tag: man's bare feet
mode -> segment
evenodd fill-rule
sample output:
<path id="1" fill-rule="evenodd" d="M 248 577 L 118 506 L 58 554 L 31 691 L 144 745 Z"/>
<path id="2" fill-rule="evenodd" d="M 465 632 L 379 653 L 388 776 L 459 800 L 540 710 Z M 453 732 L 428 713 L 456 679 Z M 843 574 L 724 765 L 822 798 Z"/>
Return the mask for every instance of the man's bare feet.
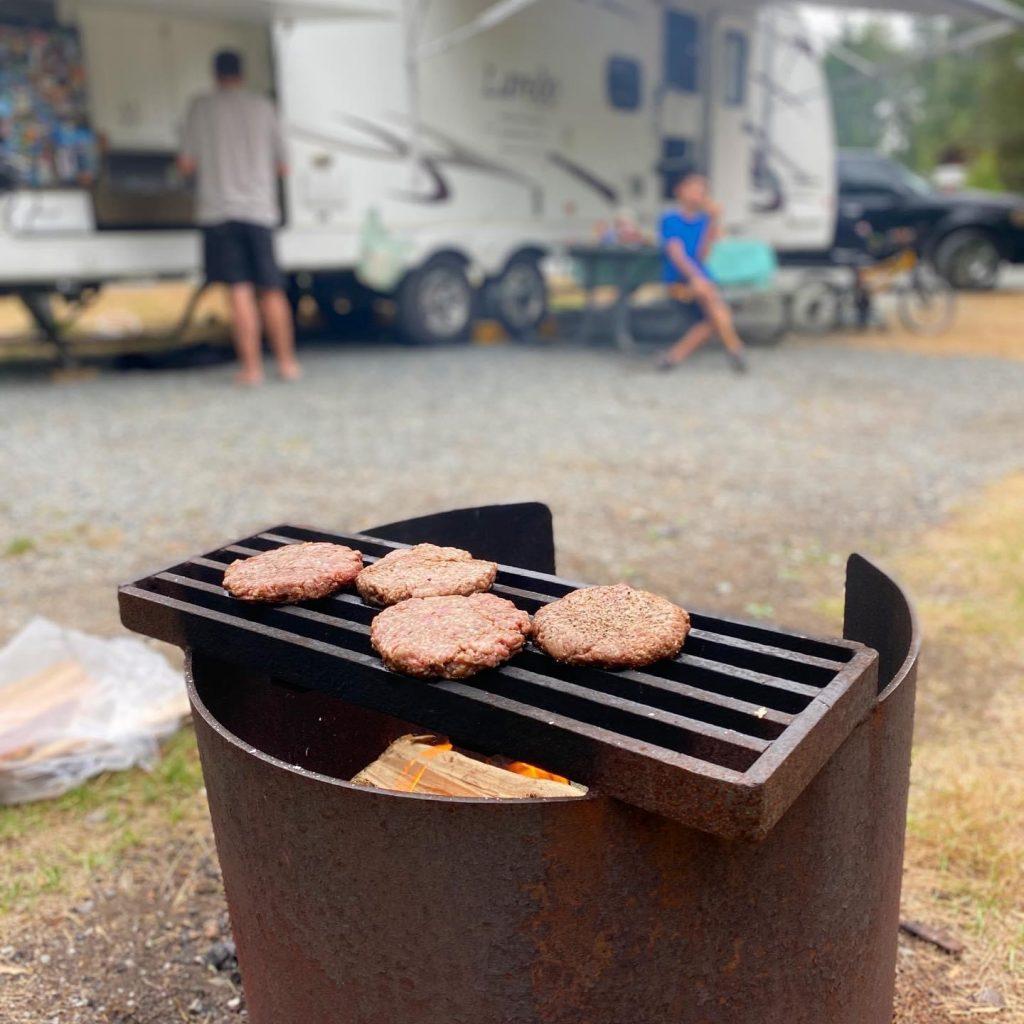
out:
<path id="1" fill-rule="evenodd" d="M 264 382 L 264 376 L 262 370 L 241 369 L 237 372 L 234 379 L 236 386 L 247 388 L 258 387 Z"/>
<path id="2" fill-rule="evenodd" d="M 281 379 L 285 381 L 296 381 L 302 378 L 303 372 L 300 364 L 296 361 L 290 361 L 278 365 L 278 372 Z"/>

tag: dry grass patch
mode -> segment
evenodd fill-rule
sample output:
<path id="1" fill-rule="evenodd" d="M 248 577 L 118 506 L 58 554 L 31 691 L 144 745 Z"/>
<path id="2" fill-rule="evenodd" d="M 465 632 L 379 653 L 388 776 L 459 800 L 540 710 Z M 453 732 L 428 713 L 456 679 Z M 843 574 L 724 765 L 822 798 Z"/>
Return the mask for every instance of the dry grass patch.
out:
<path id="1" fill-rule="evenodd" d="M 832 341 L 848 346 L 884 351 L 903 351 L 914 354 L 947 357 L 980 356 L 1019 360 L 1024 359 L 1024 333 L 1019 328 L 1024 315 L 1024 294 L 1016 292 L 975 293 L 959 293 L 957 317 L 949 331 L 935 337 L 920 336 L 907 331 L 892 316 L 886 329 L 844 333 L 831 336 Z"/>
<path id="2" fill-rule="evenodd" d="M 962 963 L 947 966 L 957 994 L 949 1008 L 951 1016 L 982 1013 L 986 1008 L 970 1001 L 982 987 L 993 986 L 1007 999 L 999 1019 L 1024 1020 L 1024 476 L 1015 476 L 994 486 L 945 526 L 928 532 L 914 549 L 894 562 L 916 600 L 925 633 L 921 703 L 932 712 L 933 725 L 914 750 L 904 903 L 907 916 L 948 925 L 969 944 Z"/>

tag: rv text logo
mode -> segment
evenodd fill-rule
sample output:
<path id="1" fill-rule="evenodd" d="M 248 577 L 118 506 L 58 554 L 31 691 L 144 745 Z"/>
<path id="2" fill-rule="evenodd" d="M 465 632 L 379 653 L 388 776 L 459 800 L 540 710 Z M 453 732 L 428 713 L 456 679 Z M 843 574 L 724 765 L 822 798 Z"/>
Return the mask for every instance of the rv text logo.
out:
<path id="1" fill-rule="evenodd" d="M 532 73 L 504 70 L 491 63 L 484 66 L 483 91 L 484 98 L 512 101 L 521 101 L 537 106 L 551 107 L 557 100 L 560 90 L 560 83 L 543 67 Z"/>

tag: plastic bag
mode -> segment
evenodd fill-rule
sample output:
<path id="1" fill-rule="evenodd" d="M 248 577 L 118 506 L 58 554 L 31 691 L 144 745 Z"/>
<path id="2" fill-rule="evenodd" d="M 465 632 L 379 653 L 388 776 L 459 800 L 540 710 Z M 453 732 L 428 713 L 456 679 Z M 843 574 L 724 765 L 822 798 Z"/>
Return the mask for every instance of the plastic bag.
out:
<path id="1" fill-rule="evenodd" d="M 135 638 L 102 639 L 61 627 L 45 618 L 33 618 L 0 652 L 0 803 L 19 803 L 57 796 L 98 773 L 154 763 L 159 740 L 175 731 L 189 711 L 182 679 L 163 657 Z"/>
<path id="2" fill-rule="evenodd" d="M 376 207 L 367 212 L 361 231 L 359 259 L 355 271 L 360 282 L 368 287 L 380 292 L 390 292 L 395 288 L 405 273 L 407 262 L 407 245 L 387 231 Z"/>

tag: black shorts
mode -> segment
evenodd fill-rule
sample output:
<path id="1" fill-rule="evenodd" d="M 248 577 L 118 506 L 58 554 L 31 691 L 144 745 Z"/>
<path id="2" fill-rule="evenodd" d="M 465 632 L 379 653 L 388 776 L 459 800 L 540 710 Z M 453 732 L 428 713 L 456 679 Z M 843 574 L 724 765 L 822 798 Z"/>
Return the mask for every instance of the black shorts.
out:
<path id="1" fill-rule="evenodd" d="M 257 224 L 239 221 L 229 221 L 203 227 L 204 268 L 207 282 L 229 284 L 250 283 L 261 289 L 276 289 L 284 287 L 284 280 L 275 258 L 273 232 L 271 228 Z"/>

